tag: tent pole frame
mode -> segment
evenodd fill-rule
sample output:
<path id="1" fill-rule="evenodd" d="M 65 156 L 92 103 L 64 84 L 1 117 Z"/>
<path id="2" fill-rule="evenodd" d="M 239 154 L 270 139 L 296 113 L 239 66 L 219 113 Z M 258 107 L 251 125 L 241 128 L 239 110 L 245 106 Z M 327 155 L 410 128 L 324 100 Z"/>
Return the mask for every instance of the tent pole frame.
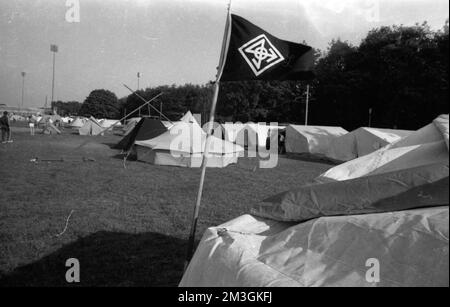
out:
<path id="1" fill-rule="evenodd" d="M 114 124 L 107 128 L 101 131 L 103 132 L 100 133 L 103 133 L 109 130 L 119 123 L 131 114 L 138 110 L 139 110 L 147 104 L 151 106 L 150 102 L 154 101 L 156 99 L 164 93 L 162 92 L 160 93 L 149 100 L 147 101 L 142 97 L 138 95 L 138 97 L 139 97 L 145 101 L 145 103 L 134 110 L 117 121 Z"/>

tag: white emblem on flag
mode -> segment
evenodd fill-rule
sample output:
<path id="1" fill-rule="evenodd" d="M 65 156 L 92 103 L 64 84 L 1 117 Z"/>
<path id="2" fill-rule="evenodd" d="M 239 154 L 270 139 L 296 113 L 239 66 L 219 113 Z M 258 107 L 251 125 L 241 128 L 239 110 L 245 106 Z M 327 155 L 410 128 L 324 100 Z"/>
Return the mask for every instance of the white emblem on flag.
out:
<path id="1" fill-rule="evenodd" d="M 283 55 L 279 52 L 264 34 L 261 34 L 240 47 L 239 51 L 250 67 L 255 75 L 258 76 L 265 71 L 271 67 L 283 61 L 284 59 Z"/>

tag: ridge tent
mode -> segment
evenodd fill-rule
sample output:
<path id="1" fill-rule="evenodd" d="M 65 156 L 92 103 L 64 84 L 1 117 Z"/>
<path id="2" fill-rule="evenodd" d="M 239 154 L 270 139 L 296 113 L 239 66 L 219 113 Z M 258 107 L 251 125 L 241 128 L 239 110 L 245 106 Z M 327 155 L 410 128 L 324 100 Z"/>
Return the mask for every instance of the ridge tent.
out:
<path id="1" fill-rule="evenodd" d="M 61 120 L 64 124 L 70 124 L 72 122 L 72 118 L 68 117 L 62 117 Z"/>
<path id="2" fill-rule="evenodd" d="M 142 118 L 134 127 L 114 148 L 121 149 L 125 151 L 130 150 L 135 141 L 140 141 L 152 139 L 169 130 L 164 126 L 160 120 L 151 119 L 147 118 Z"/>
<path id="3" fill-rule="evenodd" d="M 289 125 L 286 128 L 286 134 L 285 145 L 287 153 L 305 153 L 326 155 L 333 140 L 348 133 L 348 131 L 340 127 L 324 126 L 311 126 Z"/>
<path id="4" fill-rule="evenodd" d="M 83 118 L 77 117 L 70 123 L 70 127 L 75 128 L 79 128 L 83 127 L 84 124 L 86 120 Z"/>
<path id="5" fill-rule="evenodd" d="M 387 129 L 373 128 L 361 127 L 340 137 L 333 139 L 329 147 L 329 150 L 327 156 L 336 160 L 347 161 L 366 155 L 411 134 L 414 131 Z"/>
<path id="6" fill-rule="evenodd" d="M 91 117 L 90 117 L 79 130 L 79 134 L 82 135 L 91 135 L 93 136 L 101 134 L 103 135 L 103 130 L 104 130 L 95 118 Z"/>
<path id="7" fill-rule="evenodd" d="M 392 150 L 412 146 L 420 147 L 427 144 L 442 144 L 436 151 L 423 151 L 415 157 L 425 162 L 420 165 L 409 162 L 390 170 L 378 171 L 378 152 L 389 152 L 385 148 L 358 159 L 370 157 L 362 162 L 375 166 L 368 172 L 357 174 L 351 178 L 342 178 L 338 181 L 310 184 L 273 196 L 254 207 L 251 213 L 206 230 L 180 282 L 180 287 L 254 287 L 295 286 L 299 287 L 320 286 L 443 286 L 448 287 L 449 253 L 448 245 L 449 211 L 449 181 L 448 146 L 448 117 L 437 118 L 433 123 L 389 146 Z M 378 260 L 386 270 L 381 269 L 381 279 L 372 281 L 367 278 L 367 262 L 370 258 Z M 437 153 L 448 156 L 446 160 L 436 161 L 433 156 Z M 342 168 L 342 164 L 332 169 Z"/>
<path id="8" fill-rule="evenodd" d="M 42 133 L 45 134 L 61 134 L 61 132 L 56 126 L 49 122 L 47 122 L 44 127 Z"/>
<path id="9" fill-rule="evenodd" d="M 14 114 L 10 117 L 10 120 L 15 121 L 24 121 L 27 119 L 23 116 Z"/>
<path id="10" fill-rule="evenodd" d="M 264 123 L 248 123 L 244 124 L 240 123 L 226 123 L 221 125 L 223 130 L 225 140 L 232 142 L 244 147 L 256 149 L 258 147 L 265 147 L 267 140 L 273 136 L 277 131 L 286 129 L 282 126 L 268 125 Z"/>
<path id="11" fill-rule="evenodd" d="M 39 119 L 38 125 L 45 125 L 47 123 L 51 123 L 53 124 L 58 121 L 61 122 L 62 122 L 62 120 L 61 116 L 57 115 L 43 115 L 40 120 Z"/>
<path id="12" fill-rule="evenodd" d="M 446 145 L 448 138 L 445 133 L 446 128 L 448 132 L 448 117 L 443 116 L 439 117 L 432 123 L 414 132 L 412 132 L 407 136 L 372 153 L 347 162 L 337 166 L 329 170 L 316 179 L 321 182 L 347 180 L 359 177 L 382 173 L 386 172 L 390 172 L 408 167 L 415 167 L 440 163 L 448 163 L 448 148 Z"/>
<path id="13" fill-rule="evenodd" d="M 196 121 L 191 123 L 181 122 L 175 123 L 171 129 L 155 138 L 144 141 L 135 141 L 136 147 L 139 160 L 158 165 L 166 165 L 188 167 L 200 167 L 202 162 L 202 154 L 206 139 L 206 134 Z M 244 150 L 241 146 L 225 141 L 214 136 L 211 136 L 211 144 L 209 152 L 207 167 L 225 167 L 230 164 L 237 163 L 239 153 Z"/>
<path id="14" fill-rule="evenodd" d="M 120 127 L 123 125 L 119 122 L 121 121 L 110 119 L 101 119 L 98 121 L 101 126 L 101 127 L 105 128 L 109 128 L 114 125 L 114 127 Z"/>
<path id="15" fill-rule="evenodd" d="M 200 123 L 196 117 L 190 112 L 192 111 L 187 111 L 179 120 L 179 122 L 191 123 L 196 122 L 200 127 Z"/>

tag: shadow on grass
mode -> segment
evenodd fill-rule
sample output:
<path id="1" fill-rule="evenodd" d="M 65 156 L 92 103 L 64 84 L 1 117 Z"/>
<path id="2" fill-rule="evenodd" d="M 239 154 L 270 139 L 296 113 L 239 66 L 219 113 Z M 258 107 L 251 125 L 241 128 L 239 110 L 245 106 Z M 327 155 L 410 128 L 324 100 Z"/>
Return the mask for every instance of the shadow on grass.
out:
<path id="1" fill-rule="evenodd" d="M 102 142 L 102 144 L 107 146 L 111 149 L 116 149 L 121 150 L 117 148 L 117 143 L 107 142 Z"/>
<path id="2" fill-rule="evenodd" d="M 177 286 L 182 277 L 187 241 L 157 233 L 130 234 L 126 233 L 107 232 L 101 231 L 80 239 L 63 247 L 55 252 L 33 263 L 19 267 L 9 274 L 0 278 L 0 287 L 23 286 L 152 286 Z M 66 272 L 69 268 L 64 266 L 68 258 L 78 258 L 80 265 L 80 283 L 67 283 L 65 279 Z"/>
<path id="3" fill-rule="evenodd" d="M 323 156 L 305 153 L 288 153 L 282 156 L 285 158 L 294 160 L 298 160 L 306 162 L 313 162 L 326 164 L 333 165 L 337 165 L 342 163 L 344 162 L 336 160 Z"/>

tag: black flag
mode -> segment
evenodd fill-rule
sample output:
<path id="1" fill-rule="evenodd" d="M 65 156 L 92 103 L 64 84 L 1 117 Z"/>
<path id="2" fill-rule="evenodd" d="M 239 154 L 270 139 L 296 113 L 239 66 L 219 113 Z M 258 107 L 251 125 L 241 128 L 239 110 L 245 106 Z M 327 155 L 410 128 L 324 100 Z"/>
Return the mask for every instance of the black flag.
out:
<path id="1" fill-rule="evenodd" d="M 312 47 L 279 39 L 241 17 L 231 14 L 231 25 L 223 70 L 220 76 L 220 81 L 261 80 L 308 80 L 314 77 L 313 71 L 314 57 Z"/>

